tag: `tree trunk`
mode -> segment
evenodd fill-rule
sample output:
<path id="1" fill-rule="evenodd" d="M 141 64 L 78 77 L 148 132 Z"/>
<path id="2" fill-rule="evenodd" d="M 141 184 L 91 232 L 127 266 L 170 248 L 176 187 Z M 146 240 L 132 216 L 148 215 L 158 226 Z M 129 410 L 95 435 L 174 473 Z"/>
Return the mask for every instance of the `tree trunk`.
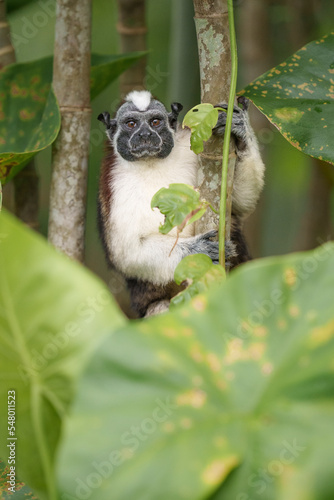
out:
<path id="1" fill-rule="evenodd" d="M 118 6 L 118 20 L 117 29 L 120 36 L 121 53 L 125 53 L 137 51 L 146 51 L 146 35 L 147 31 L 146 24 L 146 9 L 145 0 L 117 0 Z M 133 90 L 142 90 L 145 88 L 144 83 L 146 72 L 146 57 L 144 57 L 120 76 L 120 85 L 121 97 L 123 97 L 129 92 Z"/>
<path id="2" fill-rule="evenodd" d="M 34 161 L 33 159 L 14 179 L 10 186 L 6 187 L 4 191 L 6 199 L 8 189 L 8 204 L 6 200 L 6 206 L 14 205 L 13 209 L 17 217 L 18 217 L 30 227 L 34 229 L 38 229 L 39 194 L 38 186 L 39 184 Z M 12 64 L 16 62 L 14 46 L 12 46 L 10 34 L 10 28 L 6 18 L 6 5 L 5 0 L 0 0 L 0 70 L 7 65 Z M 14 202 L 9 201 L 14 195 Z"/>
<path id="3" fill-rule="evenodd" d="M 228 101 L 231 78 L 231 60 L 227 0 L 194 0 L 195 22 L 197 34 L 200 69 L 201 87 L 201 101 L 216 104 Z M 222 142 L 221 138 L 212 137 L 205 145 L 204 152 L 200 154 L 198 181 L 201 196 L 210 202 L 219 211 L 221 182 L 222 160 Z M 196 232 L 199 233 L 218 228 L 219 220 L 219 215 L 209 210 L 196 224 Z M 235 154 L 230 147 L 229 176 L 228 185 L 227 204 L 230 204 L 235 160 Z M 229 224 L 227 214 L 226 227 Z"/>
<path id="4" fill-rule="evenodd" d="M 60 133 L 54 145 L 53 156 L 53 171 L 51 184 L 49 230 L 49 240 L 56 247 L 73 258 L 83 262 L 84 252 L 84 238 L 86 205 L 87 173 L 89 150 L 90 119 L 91 115 L 90 100 L 90 51 L 91 29 L 91 0 L 58 0 L 57 9 L 53 78 L 53 86 L 60 108 L 62 120 Z"/>

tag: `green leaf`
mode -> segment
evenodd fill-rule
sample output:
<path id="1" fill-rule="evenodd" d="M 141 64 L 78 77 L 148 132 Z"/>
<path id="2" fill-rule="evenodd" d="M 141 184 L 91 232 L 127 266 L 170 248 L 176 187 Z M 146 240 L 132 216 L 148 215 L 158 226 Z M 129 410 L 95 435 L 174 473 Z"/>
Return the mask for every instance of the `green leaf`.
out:
<path id="1" fill-rule="evenodd" d="M 4 183 L 13 178 L 30 160 L 34 155 L 52 144 L 57 137 L 60 127 L 60 111 L 54 94 L 51 88 L 53 57 L 48 57 L 34 62 L 13 64 L 0 71 L 0 179 Z M 93 99 L 124 71 L 145 54 L 144 51 L 120 56 L 92 54 L 91 83 L 91 99 Z"/>
<path id="2" fill-rule="evenodd" d="M 0 426 L 2 433 L 0 444 L 0 455 L 4 460 L 8 458 L 7 436 L 7 394 L 10 389 L 16 392 L 16 471 L 18 476 L 31 487 L 39 498 L 52 500 L 56 498 L 53 467 L 55 451 L 60 437 L 62 423 L 73 397 L 79 375 L 90 353 L 99 342 L 114 329 L 123 324 L 124 320 L 105 286 L 80 265 L 58 253 L 41 238 L 3 211 L 0 217 L 0 267 L 1 271 L 0 292 L 0 398 Z"/>
<path id="3" fill-rule="evenodd" d="M 205 212 L 208 206 L 208 203 L 204 201 L 200 201 L 200 195 L 198 191 L 190 185 L 179 183 L 173 183 L 175 184 L 170 184 L 168 188 L 161 188 L 153 197 L 151 203 L 151 209 L 157 207 L 164 216 L 165 214 L 165 220 L 164 224 L 160 226 L 159 231 L 163 234 L 169 233 L 174 227 L 178 227 L 179 233 L 183 230 L 185 226 L 199 219 Z"/>
<path id="4" fill-rule="evenodd" d="M 281 64 L 269 71 L 247 86 L 241 93 L 253 101 L 258 108 L 278 129 L 289 142 L 299 150 L 309 155 L 334 164 L 334 148 L 332 139 L 334 122 L 334 32 L 305 46 Z"/>
<path id="5" fill-rule="evenodd" d="M 175 282 L 180 285 L 182 283 L 186 281 L 188 285 L 186 289 L 182 291 L 172 299 L 171 304 L 172 306 L 179 306 L 189 301 L 195 296 L 208 290 L 212 285 L 216 285 L 222 282 L 226 279 L 226 274 L 224 269 L 222 266 L 213 264 L 211 259 L 206 254 L 194 254 L 186 257 L 179 263 L 175 270 L 174 277 Z"/>
<path id="6" fill-rule="evenodd" d="M 327 500 L 334 497 L 333 465 L 334 457 L 333 423 L 334 419 L 334 317 L 333 300 L 334 278 L 334 244 L 327 244 L 315 251 L 251 262 L 238 269 L 217 289 L 196 297 L 186 306 L 148 320 L 132 322 L 98 348 L 84 374 L 65 431 L 58 462 L 60 493 L 66 498 L 88 498 L 92 500 L 141 500 L 222 499 L 283 500 L 292 499 Z"/>
<path id="7" fill-rule="evenodd" d="M 60 128 L 60 114 L 54 93 L 50 87 L 52 72 L 52 65 L 51 58 L 45 58 L 36 62 L 15 64 L 5 67 L 0 73 L 0 179 L 4 182 L 8 181 L 22 169 L 37 152 L 46 148 L 56 139 Z"/>
<path id="8" fill-rule="evenodd" d="M 212 130 L 217 123 L 218 117 L 218 111 L 222 108 L 216 108 L 211 104 L 204 103 L 194 107 L 185 115 L 182 126 L 183 128 L 186 126 L 190 128 L 192 133 L 191 136 L 191 148 L 197 155 L 203 151 L 203 142 L 208 140 L 212 134 Z"/>

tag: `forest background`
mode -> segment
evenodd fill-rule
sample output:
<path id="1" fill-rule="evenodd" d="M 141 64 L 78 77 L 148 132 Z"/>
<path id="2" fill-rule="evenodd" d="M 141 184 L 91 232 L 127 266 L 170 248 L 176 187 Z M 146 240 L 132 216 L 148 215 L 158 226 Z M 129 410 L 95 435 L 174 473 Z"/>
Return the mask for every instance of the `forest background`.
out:
<path id="1" fill-rule="evenodd" d="M 310 249 L 333 237 L 334 203 L 333 191 L 334 175 L 330 165 L 305 155 L 290 145 L 252 105 L 251 118 L 259 140 L 262 155 L 266 164 L 266 184 L 260 203 L 255 213 L 247 220 L 246 227 L 247 238 L 254 257 L 284 254 L 292 251 Z M 234 2 L 238 42 L 239 64 L 238 91 L 255 78 L 280 62 L 307 43 L 330 31 L 333 27 L 334 7 L 332 0 L 238 0 Z M 147 0 L 147 46 L 146 87 L 167 106 L 173 101 L 182 102 L 185 112 L 200 101 L 200 87 L 196 36 L 192 0 Z M 85 262 L 88 267 L 110 284 L 112 291 L 117 294 L 122 292 L 122 284 L 114 280 L 107 270 L 101 246 L 98 242 L 96 222 L 96 203 L 100 162 L 103 154 L 105 137 L 103 126 L 96 118 L 100 112 L 107 110 L 113 112 L 119 103 L 119 82 L 114 82 L 93 101 L 90 147 Z M 27 1 L 23 7 L 16 8 L 18 2 L 22 7 L 23 1 L 10 0 L 8 14 L 17 61 L 24 62 L 51 55 L 54 47 L 55 2 L 51 0 Z M 117 1 L 93 0 L 93 15 L 92 52 L 111 54 L 118 54 L 120 50 L 119 35 L 117 31 Z M 51 173 L 51 147 L 37 155 L 35 160 L 40 181 L 40 231 L 46 236 L 47 230 L 49 196 Z M 4 205 L 13 209 L 13 190 L 10 183 L 4 188 Z M 48 3 L 50 14 L 45 22 L 41 22 L 42 3 Z"/>

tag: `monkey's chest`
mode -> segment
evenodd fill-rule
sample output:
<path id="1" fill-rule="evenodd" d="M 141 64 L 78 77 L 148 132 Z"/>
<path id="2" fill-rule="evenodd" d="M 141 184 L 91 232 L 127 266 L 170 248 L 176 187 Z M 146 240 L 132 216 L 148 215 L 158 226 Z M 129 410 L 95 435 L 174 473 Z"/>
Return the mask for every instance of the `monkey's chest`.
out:
<path id="1" fill-rule="evenodd" d="M 151 201 L 155 193 L 163 187 L 167 187 L 171 184 L 177 182 L 185 183 L 189 184 L 193 183 L 193 178 L 188 175 L 171 175 L 167 176 L 162 173 L 158 173 L 149 175 L 140 175 L 136 172 L 132 172 L 131 175 L 124 175 L 118 180 L 117 189 L 114 189 L 113 200 L 113 205 L 111 213 L 112 217 L 112 225 L 122 231 L 137 233 L 141 238 L 154 233 L 159 234 L 159 227 L 164 221 L 164 217 L 158 209 L 151 209 Z M 186 228 L 182 235 L 186 236 L 193 231 Z M 170 233 L 170 235 L 174 235 L 175 230 Z"/>

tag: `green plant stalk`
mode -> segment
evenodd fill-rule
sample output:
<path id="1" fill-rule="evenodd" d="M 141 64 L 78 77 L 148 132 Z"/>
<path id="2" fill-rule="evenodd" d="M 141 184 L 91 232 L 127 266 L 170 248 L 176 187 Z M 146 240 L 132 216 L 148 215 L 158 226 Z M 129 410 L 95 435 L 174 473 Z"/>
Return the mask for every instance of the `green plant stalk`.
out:
<path id="1" fill-rule="evenodd" d="M 226 209 L 227 187 L 227 180 L 229 159 L 229 155 L 231 131 L 233 112 L 236 92 L 237 74 L 237 52 L 235 30 L 234 23 L 233 0 L 228 0 L 228 15 L 230 36 L 231 58 L 231 81 L 225 130 L 223 148 L 222 173 L 220 207 L 219 230 L 219 262 L 225 269 L 225 250 L 226 228 Z"/>

